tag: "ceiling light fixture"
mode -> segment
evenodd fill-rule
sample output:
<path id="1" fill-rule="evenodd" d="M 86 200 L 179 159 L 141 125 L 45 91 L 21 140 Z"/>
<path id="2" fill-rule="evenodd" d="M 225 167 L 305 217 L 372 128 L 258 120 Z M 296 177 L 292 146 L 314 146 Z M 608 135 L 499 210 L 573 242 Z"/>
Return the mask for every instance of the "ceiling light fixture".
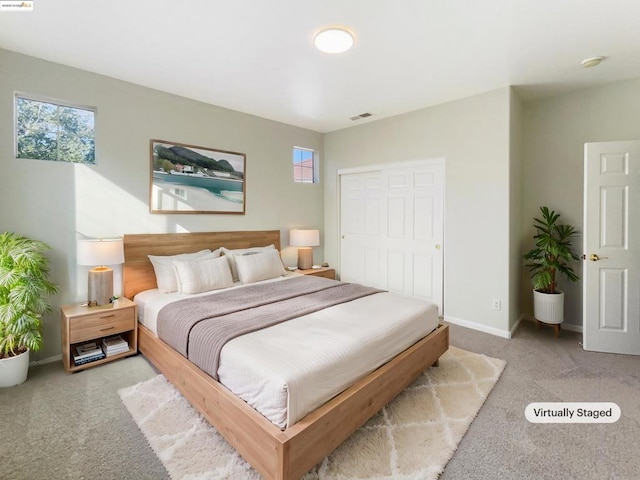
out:
<path id="1" fill-rule="evenodd" d="M 600 56 L 596 57 L 588 58 L 581 62 L 583 67 L 586 68 L 594 67 L 599 65 L 604 59 L 604 57 Z"/>
<path id="2" fill-rule="evenodd" d="M 314 37 L 313 41 L 315 46 L 321 51 L 327 53 L 342 53 L 350 49 L 354 43 L 354 35 L 349 31 L 340 27 L 331 27 L 319 31 Z"/>

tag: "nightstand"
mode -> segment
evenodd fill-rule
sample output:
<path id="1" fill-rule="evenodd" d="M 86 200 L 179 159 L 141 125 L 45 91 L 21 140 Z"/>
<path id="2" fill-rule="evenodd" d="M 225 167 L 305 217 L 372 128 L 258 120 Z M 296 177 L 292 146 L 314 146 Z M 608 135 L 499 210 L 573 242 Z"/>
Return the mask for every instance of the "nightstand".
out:
<path id="1" fill-rule="evenodd" d="M 83 306 L 79 304 L 61 306 L 62 336 L 62 349 L 63 363 L 66 371 L 73 372 L 96 366 L 137 353 L 137 307 L 135 303 L 125 298 L 119 298 L 112 303 L 93 307 Z M 100 344 L 103 337 L 108 337 L 118 334 L 130 345 L 128 351 L 112 355 L 102 359 L 80 365 L 74 365 L 73 357 L 76 345 L 92 340 Z"/>
<path id="2" fill-rule="evenodd" d="M 316 269 L 296 270 L 296 272 L 306 275 L 310 275 L 315 276 L 327 278 L 335 280 L 335 269 L 327 267 L 323 267 Z"/>

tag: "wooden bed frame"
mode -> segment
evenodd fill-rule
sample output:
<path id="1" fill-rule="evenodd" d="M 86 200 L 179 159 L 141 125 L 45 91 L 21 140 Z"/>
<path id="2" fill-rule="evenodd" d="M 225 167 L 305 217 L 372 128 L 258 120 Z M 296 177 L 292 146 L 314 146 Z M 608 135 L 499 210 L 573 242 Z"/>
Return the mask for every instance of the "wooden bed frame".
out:
<path id="1" fill-rule="evenodd" d="M 449 341 L 448 325 L 441 325 L 433 332 L 284 431 L 272 424 L 269 420 L 166 344 L 144 326 L 140 325 L 138 346 L 141 353 L 155 366 L 261 475 L 270 480 L 297 480 L 332 451 L 430 366 L 436 364 L 440 356 L 448 349 Z M 280 230 L 259 231 L 125 235 L 124 295 L 131 300 L 138 292 L 156 287 L 155 273 L 147 255 L 169 255 L 223 247 L 234 249 L 274 244 L 280 250 Z"/>

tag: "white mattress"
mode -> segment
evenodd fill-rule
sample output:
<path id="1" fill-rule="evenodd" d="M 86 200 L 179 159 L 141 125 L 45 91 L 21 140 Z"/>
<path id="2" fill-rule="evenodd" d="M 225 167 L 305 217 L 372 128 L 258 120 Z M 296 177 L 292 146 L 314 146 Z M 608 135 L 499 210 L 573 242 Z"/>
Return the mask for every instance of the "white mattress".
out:
<path id="1" fill-rule="evenodd" d="M 236 338 L 226 344 L 222 349 L 218 373 L 220 382 L 279 427 L 289 427 L 309 413 L 435 329 L 438 323 L 437 306 L 426 301 L 384 292 L 341 304 Z M 155 333 L 157 314 L 161 308 L 171 302 L 189 297 L 182 294 L 163 294 L 154 289 L 136 295 L 140 322 Z M 291 275 L 275 281 L 286 280 Z"/>

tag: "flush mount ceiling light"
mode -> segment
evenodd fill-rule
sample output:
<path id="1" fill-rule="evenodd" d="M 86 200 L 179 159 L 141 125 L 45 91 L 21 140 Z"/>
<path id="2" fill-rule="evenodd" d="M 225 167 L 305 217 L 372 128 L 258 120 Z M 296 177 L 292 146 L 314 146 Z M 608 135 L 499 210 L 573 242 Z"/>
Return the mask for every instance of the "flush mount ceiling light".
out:
<path id="1" fill-rule="evenodd" d="M 354 37 L 352 33 L 345 29 L 340 27 L 331 27 L 322 30 L 316 34 L 313 41 L 315 46 L 321 51 L 327 53 L 342 53 L 350 49 L 354 43 Z"/>
<path id="2" fill-rule="evenodd" d="M 581 62 L 582 66 L 586 68 L 594 67 L 599 65 L 604 59 L 604 57 L 600 56 L 596 57 L 588 58 Z"/>

